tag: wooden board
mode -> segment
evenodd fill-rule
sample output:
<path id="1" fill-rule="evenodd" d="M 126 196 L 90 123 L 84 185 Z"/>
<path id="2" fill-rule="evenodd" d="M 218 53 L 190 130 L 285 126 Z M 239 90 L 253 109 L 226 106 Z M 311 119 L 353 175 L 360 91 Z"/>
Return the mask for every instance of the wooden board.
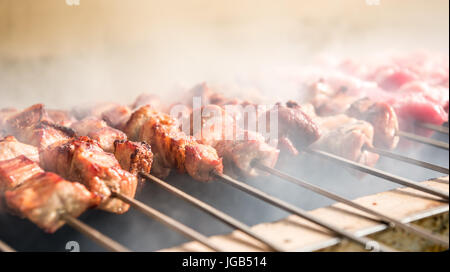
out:
<path id="1" fill-rule="evenodd" d="M 436 215 L 447 214 L 443 223 L 447 226 L 446 231 L 448 236 L 448 203 L 442 202 L 436 197 L 408 188 L 402 188 L 355 199 L 358 203 L 374 209 L 385 214 L 405 222 L 411 222 Z M 305 251 L 318 250 L 338 244 L 341 240 L 336 238 L 327 230 L 299 217 L 293 215 L 276 222 L 259 224 L 252 227 L 254 231 L 266 237 L 282 246 L 289 251 Z M 384 230 L 386 226 L 376 221 L 374 217 L 340 203 L 308 212 L 317 217 L 332 223 L 341 228 L 359 235 L 366 235 Z M 210 236 L 211 241 L 225 251 L 266 251 L 267 247 L 254 239 L 239 231 L 235 231 L 227 235 Z M 208 251 L 208 249 L 197 242 L 189 242 L 179 246 L 162 250 L 160 251 Z M 422 182 L 425 185 L 447 192 L 449 191 L 449 176 Z M 335 250 L 360 250 L 356 247 L 348 246 Z M 412 250 L 420 250 L 416 248 Z"/>

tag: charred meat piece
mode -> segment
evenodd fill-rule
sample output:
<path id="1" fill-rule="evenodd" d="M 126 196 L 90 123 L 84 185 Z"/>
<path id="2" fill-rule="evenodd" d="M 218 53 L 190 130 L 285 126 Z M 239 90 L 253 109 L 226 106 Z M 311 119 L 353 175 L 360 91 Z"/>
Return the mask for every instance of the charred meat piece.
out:
<path id="1" fill-rule="evenodd" d="M 211 112 L 216 111 L 217 115 L 213 115 L 202 114 L 201 125 L 201 130 L 194 134 L 195 138 L 200 140 L 199 142 L 213 147 L 224 161 L 227 173 L 238 176 L 256 176 L 263 173 L 253 168 L 252 163 L 257 161 L 267 166 L 272 167 L 276 164 L 279 154 L 279 150 L 271 146 L 265 142 L 265 138 L 259 133 L 237 128 L 232 117 L 226 113 L 224 109 L 216 105 L 209 105 L 201 109 Z M 191 114 L 200 114 L 198 109 Z M 191 120 L 194 118 L 191 115 Z"/>
<path id="2" fill-rule="evenodd" d="M 144 141 L 150 144 L 153 152 L 158 155 L 154 157 L 156 165 L 166 168 L 176 168 L 180 173 L 186 172 L 195 179 L 202 181 L 208 181 L 213 179 L 213 171 L 222 172 L 223 168 L 222 162 L 214 148 L 197 143 L 195 139 L 185 134 L 179 130 L 179 126 L 175 120 L 168 115 L 155 110 L 150 106 L 144 106 L 133 113 L 126 126 L 125 131 L 129 138 L 134 141 Z"/>
<path id="3" fill-rule="evenodd" d="M 150 146 L 144 142 L 134 142 L 126 140 L 116 140 L 114 143 L 114 154 L 119 163 L 123 169 L 135 175 L 141 172 L 150 173 L 152 167 L 153 159 L 153 154 Z"/>
<path id="4" fill-rule="evenodd" d="M 278 120 L 279 138 L 288 138 L 298 151 L 310 145 L 319 139 L 321 135 L 319 128 L 310 116 L 305 113 L 300 106 L 294 106 L 290 104 L 285 105 L 279 104 L 277 105 L 278 113 Z"/>
<path id="5" fill-rule="evenodd" d="M 49 117 L 55 124 L 66 127 L 70 127 L 72 123 L 76 121 L 76 120 L 69 111 L 61 110 L 55 110 L 50 109 L 46 110 Z"/>
<path id="6" fill-rule="evenodd" d="M 372 147 L 373 143 L 374 130 L 372 125 L 365 121 L 355 119 L 343 114 L 325 117 L 320 117 L 315 114 L 314 107 L 310 104 L 306 104 L 301 106 L 315 121 L 321 128 L 323 132 L 322 136 L 318 141 L 311 145 L 311 147 L 328 152 L 332 153 L 350 160 L 370 166 L 374 166 L 378 160 L 379 156 L 364 149 L 365 146 Z"/>
<path id="7" fill-rule="evenodd" d="M 3 131 L 6 123 L 6 120 L 12 115 L 18 112 L 18 110 L 13 108 L 3 108 L 5 109 L 0 109 L 0 132 Z M 5 133 L 6 135 L 6 132 Z"/>
<path id="8" fill-rule="evenodd" d="M 129 119 L 132 113 L 130 108 L 126 106 L 116 106 L 102 113 L 102 120 L 103 120 L 110 126 L 117 129 L 122 130 L 126 124 L 126 123 Z"/>
<path id="9" fill-rule="evenodd" d="M 21 141 L 27 144 L 30 144 L 39 148 L 43 148 L 54 143 L 67 140 L 74 135 L 73 131 L 68 128 L 54 124 L 48 115 L 42 104 L 36 104 L 24 110 L 9 117 L 6 121 L 6 127 L 8 132 L 15 136 Z"/>
<path id="10" fill-rule="evenodd" d="M 152 106 L 155 109 L 161 110 L 162 107 L 160 99 L 156 96 L 152 94 L 146 93 L 144 93 L 139 95 L 131 106 L 131 109 L 135 110 L 143 106 L 148 105 Z"/>
<path id="11" fill-rule="evenodd" d="M 48 232 L 53 233 L 62 226 L 65 222 L 61 219 L 61 215 L 65 214 L 77 217 L 87 209 L 98 204 L 98 199 L 82 185 L 78 183 L 66 181 L 54 173 L 46 172 L 34 175 L 30 178 L 22 185 L 14 190 L 5 192 L 6 203 L 10 209 L 33 222 L 41 228 Z"/>
<path id="12" fill-rule="evenodd" d="M 116 107 L 120 106 L 120 105 L 116 103 L 107 102 L 103 102 L 101 103 L 97 103 L 91 104 L 86 106 L 76 107 L 71 110 L 71 114 L 77 119 L 80 120 L 84 119 L 88 117 L 94 117 L 98 119 L 102 119 L 102 114 L 107 111 Z"/>
<path id="13" fill-rule="evenodd" d="M 385 102 L 374 102 L 369 99 L 361 99 L 352 104 L 350 108 L 347 110 L 346 114 L 357 119 L 364 120 L 372 124 L 374 128 L 374 145 L 377 147 L 389 149 L 394 149 L 397 145 L 399 141 L 399 137 L 396 135 L 399 129 L 397 116 L 393 108 Z"/>
<path id="14" fill-rule="evenodd" d="M 39 152 L 37 148 L 33 146 L 21 143 L 13 136 L 8 136 L 0 140 L 0 161 L 12 159 L 17 157 L 20 155 L 24 155 L 32 161 L 39 162 Z"/>
<path id="15" fill-rule="evenodd" d="M 353 120 L 335 129 L 328 131 L 315 143 L 312 146 L 324 151 L 329 152 L 334 154 L 356 162 L 370 166 L 374 166 L 378 160 L 379 156 L 364 149 L 365 146 L 372 146 L 373 134 L 373 130 L 369 123 L 353 119 Z"/>
<path id="16" fill-rule="evenodd" d="M 105 121 L 94 118 L 86 118 L 82 120 L 74 123 L 72 127 L 78 136 L 87 136 L 99 143 L 103 150 L 110 153 L 114 152 L 114 141 L 119 140 L 124 140 L 128 138 L 123 132 L 108 126 Z"/>
<path id="17" fill-rule="evenodd" d="M 110 212 L 122 214 L 129 209 L 129 205 L 115 198 L 110 198 L 113 191 L 132 197 L 135 195 L 137 183 L 137 177 L 122 169 L 113 154 L 107 153 L 99 146 L 97 142 L 85 137 L 79 137 L 62 144 L 58 144 L 50 146 L 41 152 L 41 165 L 48 171 L 54 172 L 70 180 L 77 181 L 85 185 L 92 192 L 101 198 L 101 203 L 99 208 Z"/>
<path id="18" fill-rule="evenodd" d="M 29 159 L 25 155 L 21 155 L 12 159 L 0 161 L 0 194 L 2 194 L 7 190 L 11 190 L 17 187 L 23 183 L 30 178 L 37 174 L 44 172 L 37 163 Z"/>

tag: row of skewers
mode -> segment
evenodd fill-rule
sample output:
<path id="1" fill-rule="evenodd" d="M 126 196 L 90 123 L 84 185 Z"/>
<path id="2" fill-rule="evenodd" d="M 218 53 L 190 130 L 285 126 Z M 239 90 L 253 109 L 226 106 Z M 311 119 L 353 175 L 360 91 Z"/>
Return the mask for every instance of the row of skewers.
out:
<path id="1" fill-rule="evenodd" d="M 283 178 L 374 215 L 384 223 L 397 226 L 448 247 L 448 240 L 417 227 L 406 224 L 318 187 L 282 173 L 274 168 L 280 156 L 295 156 L 307 152 L 333 160 L 355 169 L 436 195 L 448 202 L 448 194 L 433 189 L 373 168 L 380 155 L 395 156 L 388 150 L 396 148 L 401 136 L 395 112 L 388 104 L 363 99 L 353 103 L 345 113 L 324 117 L 317 114 L 312 104 L 300 104 L 294 101 L 277 104 L 278 122 L 278 142 L 270 143 L 256 132 L 237 125 L 243 116 L 231 116 L 224 110 L 226 105 L 235 104 L 246 106 L 254 103 L 230 99 L 212 90 L 205 84 L 199 84 L 190 93 L 190 97 L 201 95 L 205 101 L 203 108 L 189 110 L 192 116 L 198 111 L 217 111 L 220 118 L 214 119 L 202 115 L 200 131 L 183 132 L 180 127 L 180 121 L 170 116 L 152 95 L 142 95 L 130 106 L 107 103 L 70 112 L 46 109 L 42 104 L 34 105 L 22 111 L 11 109 L 1 110 L 0 125 L 5 136 L 0 142 L 0 193 L 4 198 L 4 208 L 18 215 L 29 219 L 47 232 L 54 232 L 66 223 L 93 237 L 109 249 L 123 251 L 128 250 L 105 236 L 91 235 L 95 231 L 76 219 L 80 214 L 93 207 L 119 214 L 126 212 L 132 206 L 153 218 L 157 219 L 214 250 L 221 250 L 202 235 L 134 199 L 139 178 L 152 181 L 234 227 L 263 242 L 272 250 L 283 251 L 281 247 L 252 232 L 249 227 L 203 202 L 169 185 L 162 180 L 173 170 L 187 174 L 199 181 L 221 180 L 290 212 L 307 219 L 359 244 L 366 245 L 371 241 L 363 237 L 358 237 L 310 215 L 298 208 L 264 193 L 237 180 L 233 177 L 257 176 L 269 173 Z M 412 162 L 431 169 L 448 173 L 448 169 L 434 165 L 412 160 Z M 258 116 L 269 115 L 271 109 L 265 112 L 258 112 Z M 231 138 L 225 135 L 226 131 L 234 133 Z M 392 249 L 381 247 L 387 251 Z"/>

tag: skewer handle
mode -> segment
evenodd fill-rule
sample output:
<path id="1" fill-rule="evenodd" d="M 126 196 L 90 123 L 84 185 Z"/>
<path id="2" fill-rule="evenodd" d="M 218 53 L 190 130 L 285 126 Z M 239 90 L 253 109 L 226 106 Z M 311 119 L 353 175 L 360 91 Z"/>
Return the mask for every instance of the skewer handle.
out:
<path id="1" fill-rule="evenodd" d="M 412 141 L 420 142 L 421 143 L 426 144 L 439 148 L 447 150 L 449 150 L 449 144 L 444 142 L 432 139 L 414 134 L 402 131 L 398 131 L 397 134 L 397 135 Z"/>
<path id="2" fill-rule="evenodd" d="M 226 183 L 238 189 L 286 211 L 303 218 L 320 226 L 331 231 L 332 232 L 343 238 L 347 238 L 347 239 L 356 243 L 363 246 L 366 250 L 370 248 L 368 247 L 376 243 L 380 246 L 376 249 L 379 251 L 383 251 L 387 252 L 395 250 L 380 244 L 365 237 L 361 237 L 357 236 L 352 233 L 346 231 L 326 222 L 321 219 L 314 216 L 301 209 L 279 199 L 269 195 L 255 188 L 240 181 L 236 180 L 231 177 L 221 173 L 215 173 L 216 176 Z"/>
<path id="3" fill-rule="evenodd" d="M 354 208 L 358 209 L 374 216 L 378 217 L 380 222 L 388 225 L 394 227 L 396 226 L 409 232 L 417 235 L 428 240 L 448 248 L 449 244 L 448 238 L 439 235 L 435 235 L 427 230 L 422 228 L 405 223 L 377 211 L 364 206 L 356 202 L 346 198 L 324 189 L 320 187 L 309 183 L 289 175 L 276 169 L 275 169 L 258 163 L 254 166 L 260 169 L 278 177 L 293 183 L 324 196 L 347 205 Z"/>
<path id="4" fill-rule="evenodd" d="M 211 249 L 215 251 L 222 251 L 210 242 L 207 237 L 194 230 L 174 219 L 160 212 L 137 200 L 120 193 L 114 192 L 113 196 L 127 203 L 141 212 L 146 215 L 175 230 L 192 239 L 197 241 Z"/>
<path id="5" fill-rule="evenodd" d="M 114 252 L 130 252 L 129 249 L 121 245 L 115 241 L 101 233 L 95 229 L 87 225 L 76 218 L 68 215 L 63 215 L 62 217 L 65 222 L 70 226 L 80 232 L 84 234 L 98 244 L 107 249 Z"/>
<path id="6" fill-rule="evenodd" d="M 190 203 L 211 215 L 217 218 L 228 225 L 241 231 L 267 245 L 272 250 L 280 252 L 285 251 L 283 248 L 277 245 L 258 234 L 253 231 L 250 227 L 228 215 L 220 211 L 206 203 L 182 191 L 175 187 L 170 185 L 162 180 L 152 175 L 145 173 L 140 173 L 143 177 L 147 179 L 152 181 L 169 192 L 186 201 Z"/>
<path id="7" fill-rule="evenodd" d="M 445 174 L 449 174 L 449 170 L 450 169 L 426 162 L 414 159 L 407 157 L 385 150 L 374 147 L 367 147 L 366 145 L 365 149 L 371 152 L 387 157 L 401 161 L 415 165 L 435 171 L 440 172 Z"/>
<path id="8" fill-rule="evenodd" d="M 377 169 L 358 163 L 352 161 L 330 153 L 318 150 L 307 148 L 306 151 L 324 158 L 338 163 L 350 168 L 372 175 L 385 179 L 389 181 L 409 187 L 413 188 L 417 190 L 431 194 L 442 198 L 448 202 L 449 200 L 449 194 L 421 184 L 417 182 L 412 181 L 408 179 L 393 175 L 384 171 Z"/>
<path id="9" fill-rule="evenodd" d="M 449 134 L 449 128 L 444 126 L 439 126 L 434 124 L 418 122 L 417 125 L 423 128 L 425 128 L 438 132 L 445 134 Z"/>

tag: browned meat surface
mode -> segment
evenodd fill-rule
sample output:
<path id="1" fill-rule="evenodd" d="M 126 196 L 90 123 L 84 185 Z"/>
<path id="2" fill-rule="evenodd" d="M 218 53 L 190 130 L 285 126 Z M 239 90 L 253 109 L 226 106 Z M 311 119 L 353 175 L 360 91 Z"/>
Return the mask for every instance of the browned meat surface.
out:
<path id="1" fill-rule="evenodd" d="M 10 116 L 18 112 L 18 110 L 13 108 L 3 108 L 5 109 L 0 109 L 0 131 L 2 131 L 3 130 L 6 123 L 5 123 L 9 116 Z"/>
<path id="2" fill-rule="evenodd" d="M 48 109 L 46 110 L 49 117 L 54 123 L 61 126 L 70 127 L 72 123 L 76 121 L 76 120 L 69 111 L 61 110 L 56 110 Z"/>
<path id="3" fill-rule="evenodd" d="M 301 149 L 308 146 L 320 137 L 320 132 L 318 127 L 310 117 L 302 111 L 301 107 L 290 107 L 279 103 L 277 104 L 278 126 L 278 130 L 279 132 L 278 139 L 287 139 L 297 149 Z M 204 105 L 213 104 L 223 107 L 227 105 L 240 105 L 244 107 L 251 105 L 255 106 L 255 110 L 258 111 L 257 105 L 248 101 L 235 98 L 228 98 L 221 94 L 213 91 L 204 83 L 202 83 L 194 87 L 189 93 L 193 96 L 202 97 Z M 269 127 L 270 115 L 270 110 L 263 112 L 257 112 L 257 115 L 266 117 L 267 127 Z M 246 118 L 235 111 L 235 119 L 237 120 Z M 240 128 L 245 130 L 245 127 Z"/>
<path id="4" fill-rule="evenodd" d="M 25 155 L 21 155 L 12 159 L 0 161 L 0 196 L 7 190 L 11 190 L 17 187 L 23 183 L 30 178 L 37 174 L 44 172 L 37 163 L 29 159 Z"/>
<path id="5" fill-rule="evenodd" d="M 132 112 L 130 108 L 126 106 L 116 106 L 102 113 L 102 119 L 110 126 L 117 129 L 122 130 L 126 124 L 130 117 Z"/>
<path id="6" fill-rule="evenodd" d="M 152 167 L 153 159 L 153 154 L 150 146 L 144 142 L 134 142 L 126 140 L 116 140 L 114 143 L 114 154 L 119 163 L 123 169 L 131 173 L 136 175 L 140 172 L 150 173 Z"/>
<path id="7" fill-rule="evenodd" d="M 374 131 L 372 125 L 365 121 L 355 119 L 343 114 L 336 115 L 332 116 L 322 117 L 315 115 L 314 108 L 311 104 L 306 104 L 301 106 L 315 121 L 321 128 L 323 132 L 322 136 L 318 141 L 311 145 L 311 147 L 328 152 L 332 153 L 350 160 L 370 166 L 374 166 L 380 157 L 376 154 L 365 150 L 364 146 L 373 147 L 373 141 Z"/>
<path id="8" fill-rule="evenodd" d="M 398 125 L 399 125 L 396 113 L 392 107 L 386 103 L 382 102 L 374 102 L 369 99 L 361 99 L 352 104 L 350 108 L 347 110 L 346 114 L 357 119 L 364 120 L 372 124 L 374 128 L 374 145 L 377 147 L 389 149 L 394 149 L 397 145 L 399 141 L 399 137 L 396 135 L 399 129 Z"/>
<path id="9" fill-rule="evenodd" d="M 143 106 L 148 105 L 149 105 L 158 110 L 161 110 L 162 108 L 162 104 L 159 98 L 156 96 L 152 94 L 146 93 L 144 93 L 139 95 L 131 106 L 131 109 L 135 110 Z"/>
<path id="10" fill-rule="evenodd" d="M 21 143 L 13 136 L 8 136 L 0 140 L 0 161 L 12 159 L 17 157 L 20 155 L 24 155 L 32 161 L 39 162 L 39 153 L 37 148 L 33 146 Z"/>
<path id="11" fill-rule="evenodd" d="M 87 117 L 94 117 L 98 119 L 102 119 L 102 117 L 103 113 L 116 107 L 120 106 L 120 104 L 108 102 L 103 102 L 101 103 L 96 103 L 73 108 L 71 111 L 71 113 L 76 119 L 81 120 Z"/>
<path id="12" fill-rule="evenodd" d="M 85 137 L 80 137 L 61 144 L 56 144 L 48 147 L 40 153 L 41 164 L 45 170 L 54 172 L 70 180 L 81 182 L 92 192 L 101 198 L 100 208 L 107 211 L 115 213 L 124 213 L 129 209 L 129 205 L 115 198 L 110 198 L 112 191 L 118 192 L 126 195 L 130 197 L 134 197 L 136 190 L 137 182 L 137 178 L 133 175 L 121 168 L 119 163 L 113 154 L 104 152 L 97 142 Z"/>
<path id="13" fill-rule="evenodd" d="M 264 137 L 258 133 L 234 127 L 235 123 L 232 117 L 228 115 L 222 108 L 216 105 L 208 105 L 201 110 L 207 110 L 211 112 L 215 111 L 218 113 L 215 118 L 202 113 L 201 125 L 202 129 L 193 135 L 202 143 L 211 146 L 216 149 L 218 154 L 223 160 L 228 174 L 240 176 L 244 175 L 251 176 L 255 176 L 262 173 L 251 166 L 254 161 L 258 161 L 267 166 L 272 167 L 276 164 L 279 154 L 279 150 L 266 143 Z"/>
<path id="14" fill-rule="evenodd" d="M 10 133 L 18 138 L 22 142 L 35 146 L 39 148 L 43 148 L 54 143 L 67 140 L 74 135 L 73 131 L 68 128 L 54 124 L 48 115 L 42 104 L 36 104 L 20 112 L 10 116 L 6 121 L 6 130 Z"/>
<path id="15" fill-rule="evenodd" d="M 383 102 L 377 102 L 361 96 L 364 94 L 357 90 L 368 88 L 366 89 L 374 88 L 368 83 L 355 81 L 343 82 L 330 80 L 328 81 L 321 81 L 317 82 L 311 86 L 310 91 L 311 96 L 309 101 L 313 104 L 319 116 L 327 116 L 345 113 L 354 118 L 367 121 L 373 125 L 374 129 L 374 146 L 382 148 L 393 149 L 397 146 L 399 139 L 396 135 L 399 125 L 399 121 L 393 107 L 387 103 Z"/>
<path id="16" fill-rule="evenodd" d="M 150 144 L 153 152 L 157 155 L 153 158 L 155 163 L 153 167 L 174 168 L 181 172 L 186 172 L 195 179 L 202 181 L 208 181 L 214 178 L 212 171 L 222 172 L 223 168 L 222 162 L 214 148 L 197 143 L 195 139 L 180 132 L 178 123 L 168 115 L 155 110 L 150 106 L 144 106 L 133 113 L 125 128 L 125 132 L 132 141 L 144 141 Z"/>
<path id="17" fill-rule="evenodd" d="M 326 78 L 322 78 L 311 83 L 307 88 L 307 94 L 308 96 L 307 101 L 313 105 L 317 111 L 317 114 L 322 116 L 333 115 L 343 113 L 349 108 L 352 103 L 363 97 L 359 90 L 365 88 L 373 88 L 372 84 L 371 84 L 357 80 L 353 80 L 349 78 L 343 78 L 339 76 L 329 76 Z"/>
<path id="18" fill-rule="evenodd" d="M 73 123 L 72 127 L 78 136 L 87 136 L 99 143 L 103 150 L 110 153 L 114 152 L 114 142 L 117 140 L 126 140 L 127 138 L 126 134 L 121 131 L 108 126 L 106 122 L 93 117 L 94 118 L 86 118 L 80 121 Z"/>
<path id="19" fill-rule="evenodd" d="M 311 117 L 302 110 L 301 106 L 294 106 L 290 104 L 284 105 L 278 103 L 278 121 L 279 139 L 284 138 L 288 138 L 298 151 L 308 146 L 319 139 L 321 135 L 319 128 L 316 124 Z M 269 120 L 269 117 L 266 118 Z"/>
<path id="20" fill-rule="evenodd" d="M 54 173 L 46 172 L 31 176 L 23 185 L 11 191 L 5 193 L 6 202 L 9 208 L 22 216 L 27 218 L 46 231 L 52 233 L 61 227 L 65 222 L 60 218 L 63 213 L 74 217 L 78 216 L 90 207 L 95 206 L 99 200 L 82 185 L 78 183 L 66 181 Z"/>

